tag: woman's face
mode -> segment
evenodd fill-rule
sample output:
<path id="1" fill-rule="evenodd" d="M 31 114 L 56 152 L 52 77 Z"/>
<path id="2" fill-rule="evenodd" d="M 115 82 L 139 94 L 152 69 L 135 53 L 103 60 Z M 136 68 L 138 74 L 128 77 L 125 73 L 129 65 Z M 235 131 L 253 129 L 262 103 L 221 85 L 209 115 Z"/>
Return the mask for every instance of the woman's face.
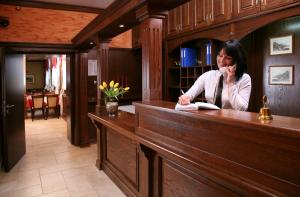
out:
<path id="1" fill-rule="evenodd" d="M 228 56 L 225 51 L 226 50 L 222 49 L 217 56 L 217 64 L 219 69 L 223 67 L 225 67 L 232 66 L 233 62 L 233 61 L 232 57 Z"/>

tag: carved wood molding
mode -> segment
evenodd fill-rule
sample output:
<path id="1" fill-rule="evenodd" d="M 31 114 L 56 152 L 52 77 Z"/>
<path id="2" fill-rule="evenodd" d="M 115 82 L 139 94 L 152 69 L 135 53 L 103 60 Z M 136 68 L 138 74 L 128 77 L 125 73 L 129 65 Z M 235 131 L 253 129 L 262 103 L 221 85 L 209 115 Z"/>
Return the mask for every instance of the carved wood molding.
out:
<path id="1" fill-rule="evenodd" d="M 154 8 L 149 5 L 149 3 L 147 3 L 145 4 L 138 9 L 137 8 L 136 14 L 136 18 L 140 21 L 142 21 L 148 18 L 155 18 L 162 19 L 166 18 L 167 14 L 167 12 L 160 11 L 156 11 L 158 10 Z"/>

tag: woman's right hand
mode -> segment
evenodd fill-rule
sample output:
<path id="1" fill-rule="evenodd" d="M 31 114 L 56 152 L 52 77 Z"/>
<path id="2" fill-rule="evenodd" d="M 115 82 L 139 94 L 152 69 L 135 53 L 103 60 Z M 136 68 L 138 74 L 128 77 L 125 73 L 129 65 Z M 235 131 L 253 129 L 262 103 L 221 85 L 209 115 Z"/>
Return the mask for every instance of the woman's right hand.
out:
<path id="1" fill-rule="evenodd" d="M 186 95 L 181 95 L 178 99 L 178 103 L 182 105 L 186 105 L 190 104 L 190 97 Z"/>

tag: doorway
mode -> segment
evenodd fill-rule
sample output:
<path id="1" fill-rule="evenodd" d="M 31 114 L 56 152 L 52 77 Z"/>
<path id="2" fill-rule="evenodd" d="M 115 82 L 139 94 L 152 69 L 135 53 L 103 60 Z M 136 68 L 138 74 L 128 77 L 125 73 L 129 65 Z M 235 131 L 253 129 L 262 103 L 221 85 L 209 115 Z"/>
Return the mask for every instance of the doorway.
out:
<path id="1" fill-rule="evenodd" d="M 3 164 L 5 171 L 9 171 L 19 160 L 26 153 L 25 138 L 25 123 L 24 118 L 27 116 L 31 116 L 31 112 L 30 108 L 28 109 L 27 95 L 26 86 L 28 88 L 27 84 L 31 84 L 40 83 L 46 85 L 45 76 L 40 77 L 34 73 L 26 73 L 26 66 L 27 56 L 31 57 L 30 62 L 34 59 L 32 54 L 27 54 L 22 51 L 15 51 L 8 47 L 0 47 L 1 56 L 1 88 L 2 86 L 1 95 L 1 137 L 0 144 L 1 150 L 0 159 Z M 60 120 L 64 120 L 67 128 L 67 138 L 72 144 L 71 113 L 71 91 L 72 93 L 71 84 L 71 67 L 70 65 L 73 61 L 74 56 L 72 52 L 64 55 L 60 54 L 55 56 L 60 57 L 60 64 L 62 64 L 62 58 L 64 58 L 65 66 L 54 72 L 61 73 L 63 68 L 66 76 L 60 75 L 60 77 L 65 77 L 65 84 L 60 83 L 60 88 L 53 88 L 53 86 L 49 86 L 48 90 L 52 90 L 55 94 L 59 95 L 57 100 L 57 104 L 61 103 L 59 111 L 63 115 L 64 119 L 59 116 Z M 38 93 L 38 91 L 45 96 L 46 88 L 41 86 L 39 91 L 39 87 L 31 89 L 30 93 Z M 53 110 L 49 108 L 48 118 L 53 118 Z M 36 53 L 35 56 L 41 56 L 46 57 L 45 53 Z M 15 126 L 19 126 L 18 130 L 18 135 L 12 127 Z M 36 114 L 38 118 L 39 113 L 43 114 L 42 110 Z M 47 60 L 38 60 L 45 63 Z M 46 63 L 41 68 L 45 69 Z M 62 86 L 66 87 L 62 90 Z M 16 87 L 19 91 L 15 91 Z M 14 102 L 15 99 L 19 102 Z M 47 101 L 47 97 L 45 100 L 42 101 Z M 53 71 L 51 74 L 55 74 Z M 11 118 L 14 121 L 10 121 Z"/>

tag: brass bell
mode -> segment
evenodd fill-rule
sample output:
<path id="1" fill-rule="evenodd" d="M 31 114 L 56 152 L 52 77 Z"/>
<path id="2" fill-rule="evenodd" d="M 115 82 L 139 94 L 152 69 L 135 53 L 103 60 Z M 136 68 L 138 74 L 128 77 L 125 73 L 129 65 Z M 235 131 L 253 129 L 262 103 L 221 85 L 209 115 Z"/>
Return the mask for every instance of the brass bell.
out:
<path id="1" fill-rule="evenodd" d="M 268 101 L 266 96 L 263 96 L 263 106 L 264 107 L 260 108 L 260 110 L 259 114 L 258 119 L 263 120 L 272 120 L 273 118 L 271 114 L 270 109 L 266 107 L 267 101 Z"/>

